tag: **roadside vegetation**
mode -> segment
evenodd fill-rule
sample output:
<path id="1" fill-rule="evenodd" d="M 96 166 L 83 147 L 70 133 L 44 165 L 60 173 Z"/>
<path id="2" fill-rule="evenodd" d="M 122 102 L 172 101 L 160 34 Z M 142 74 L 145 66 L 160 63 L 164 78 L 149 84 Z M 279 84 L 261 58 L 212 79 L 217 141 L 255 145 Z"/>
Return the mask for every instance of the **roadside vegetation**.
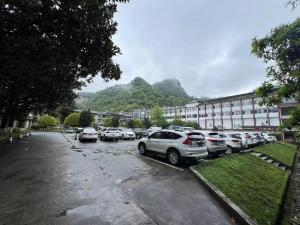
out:
<path id="1" fill-rule="evenodd" d="M 290 167 L 293 165 L 293 162 L 297 148 L 297 146 L 295 145 L 284 142 L 277 142 L 279 143 L 274 143 L 260 146 L 255 148 L 255 151 L 258 152 L 262 153 L 271 157 L 277 160 Z"/>
<path id="2" fill-rule="evenodd" d="M 279 169 L 269 164 L 255 156 L 249 154 L 235 155 L 206 162 L 202 162 L 194 168 L 221 191 L 260 225 L 274 225 L 279 211 L 288 177 L 288 172 Z"/>

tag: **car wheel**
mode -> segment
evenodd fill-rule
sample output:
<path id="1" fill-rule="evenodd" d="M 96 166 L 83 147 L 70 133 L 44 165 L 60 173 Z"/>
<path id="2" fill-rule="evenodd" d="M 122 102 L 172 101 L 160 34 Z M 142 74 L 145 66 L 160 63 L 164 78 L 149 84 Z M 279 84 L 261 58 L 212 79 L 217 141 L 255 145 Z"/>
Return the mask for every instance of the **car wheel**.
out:
<path id="1" fill-rule="evenodd" d="M 140 143 L 142 144 L 139 144 L 138 149 L 139 149 L 139 153 L 142 155 L 145 155 L 147 150 L 146 151 L 146 147 L 144 143 Z"/>
<path id="2" fill-rule="evenodd" d="M 169 161 L 171 165 L 178 165 L 180 161 L 180 155 L 178 151 L 176 150 L 170 150 L 168 153 L 167 158 L 168 156 L 168 161 Z"/>
<path id="3" fill-rule="evenodd" d="M 232 154 L 232 152 L 233 152 L 231 147 L 229 146 L 228 145 L 225 151 L 225 154 L 228 155 Z"/>

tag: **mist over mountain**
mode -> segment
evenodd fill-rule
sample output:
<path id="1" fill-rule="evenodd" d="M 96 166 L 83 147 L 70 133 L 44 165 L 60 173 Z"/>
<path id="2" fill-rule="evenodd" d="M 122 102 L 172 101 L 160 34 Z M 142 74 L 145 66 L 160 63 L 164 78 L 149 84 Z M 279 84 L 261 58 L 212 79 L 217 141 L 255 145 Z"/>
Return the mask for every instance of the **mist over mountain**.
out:
<path id="1" fill-rule="evenodd" d="M 189 96 L 181 85 L 179 81 L 175 79 L 168 79 L 155 83 L 152 85 L 148 83 L 143 79 L 139 77 L 137 77 L 127 84 L 116 85 L 94 93 L 81 92 L 76 100 L 78 108 L 83 109 L 89 109 L 99 111 L 131 111 L 135 109 L 148 108 L 152 108 L 157 105 L 162 106 L 177 106 L 186 104 L 188 102 L 194 99 L 190 96 Z"/>

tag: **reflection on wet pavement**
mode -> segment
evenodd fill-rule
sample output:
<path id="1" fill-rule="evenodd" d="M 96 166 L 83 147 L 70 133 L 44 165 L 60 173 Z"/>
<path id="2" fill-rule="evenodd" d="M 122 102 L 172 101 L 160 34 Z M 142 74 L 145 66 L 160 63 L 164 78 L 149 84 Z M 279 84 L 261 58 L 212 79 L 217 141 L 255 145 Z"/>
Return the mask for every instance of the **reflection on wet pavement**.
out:
<path id="1" fill-rule="evenodd" d="M 32 137 L 22 144 L 0 146 L 2 150 L 0 157 L 0 224 L 64 224 L 92 225 L 101 224 L 183 224 L 230 224 L 230 218 L 208 193 L 204 190 L 187 170 L 179 171 L 159 163 L 128 153 L 128 151 L 137 153 L 137 140 L 113 142 L 81 143 L 73 138 L 72 134 L 65 137 L 58 133 L 34 133 Z M 24 151 L 25 147 L 31 151 Z"/>

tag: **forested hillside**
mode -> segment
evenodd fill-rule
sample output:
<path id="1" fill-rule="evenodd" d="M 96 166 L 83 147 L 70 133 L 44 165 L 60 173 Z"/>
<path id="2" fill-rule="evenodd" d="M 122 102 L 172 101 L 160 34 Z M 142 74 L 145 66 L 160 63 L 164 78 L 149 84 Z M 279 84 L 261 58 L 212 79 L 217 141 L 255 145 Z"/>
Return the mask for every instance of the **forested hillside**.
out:
<path id="1" fill-rule="evenodd" d="M 171 106 L 182 105 L 192 100 L 192 97 L 188 96 L 184 89 L 181 86 L 179 80 L 170 79 L 164 80 L 155 84 L 151 85 L 141 78 L 137 77 L 128 84 L 124 85 L 116 85 L 95 93 L 80 93 L 78 98 L 77 103 L 78 108 L 84 109 L 88 108 L 92 110 L 103 111 L 132 111 L 133 109 L 144 108 L 152 108 L 157 105 L 162 106 Z"/>

